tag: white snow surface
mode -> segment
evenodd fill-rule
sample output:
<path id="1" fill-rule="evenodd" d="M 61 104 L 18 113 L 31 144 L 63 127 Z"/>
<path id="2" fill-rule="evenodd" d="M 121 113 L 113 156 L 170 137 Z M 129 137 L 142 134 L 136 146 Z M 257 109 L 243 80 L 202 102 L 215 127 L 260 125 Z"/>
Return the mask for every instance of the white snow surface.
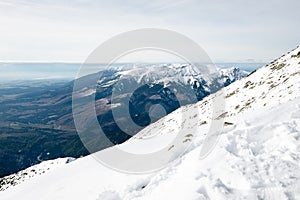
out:
<path id="1" fill-rule="evenodd" d="M 168 134 L 171 139 L 174 129 L 179 128 L 191 133 L 194 140 L 188 141 L 193 143 L 189 149 L 179 158 L 162 170 L 154 173 L 137 175 L 121 173 L 106 167 L 95 160 L 93 155 L 78 159 L 66 165 L 60 165 L 41 176 L 35 176 L 15 186 L 0 192 L 0 200 L 18 199 L 27 200 L 79 199 L 92 200 L 116 200 L 147 199 L 151 200 L 178 199 L 198 200 L 207 199 L 267 199 L 271 200 L 294 199 L 300 199 L 300 49 L 299 47 L 252 74 L 246 78 L 238 81 L 224 88 L 226 107 L 225 112 L 220 115 L 224 120 L 224 127 L 212 152 L 204 158 L 200 157 L 201 148 L 205 137 L 200 131 L 205 132 L 211 119 L 211 101 L 223 92 L 219 92 L 209 96 L 195 104 L 184 106 L 144 129 L 134 137 L 123 144 L 112 148 L 123 148 L 138 153 L 141 147 L 152 150 L 148 137 L 154 135 L 153 140 L 167 142 Z M 193 120 L 197 108 L 202 111 L 203 121 Z M 179 115 L 183 112 L 191 119 L 181 122 Z M 200 132 L 194 133 L 195 128 Z M 172 147 L 168 151 L 172 152 Z"/>
<path id="2" fill-rule="evenodd" d="M 44 174 L 62 165 L 64 165 L 74 161 L 75 159 L 76 158 L 67 157 L 65 158 L 58 158 L 54 160 L 52 160 L 44 161 L 39 164 L 30 167 L 24 170 L 22 170 L 14 174 L 1 178 L 0 179 L 0 186 L 1 184 L 0 191 L 1 191 L 5 190 L 10 187 L 14 186 L 30 179 L 36 176 L 39 176 Z"/>

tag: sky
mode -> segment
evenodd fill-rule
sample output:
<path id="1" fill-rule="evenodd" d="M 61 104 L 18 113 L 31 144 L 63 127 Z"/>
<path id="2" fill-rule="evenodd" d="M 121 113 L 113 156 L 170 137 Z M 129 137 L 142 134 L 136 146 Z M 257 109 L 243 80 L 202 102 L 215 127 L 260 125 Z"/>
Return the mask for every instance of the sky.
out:
<path id="1" fill-rule="evenodd" d="M 300 0 L 231 0 L 227 1 L 221 0 L 114 0 L 107 1 L 77 0 L 70 1 L 64 0 L 0 0 L 0 61 L 26 62 L 77 62 L 82 63 L 95 48 L 103 42 L 114 36 L 124 32 L 142 28 L 161 28 L 175 31 L 189 37 L 200 45 L 208 54 L 214 62 L 268 62 L 297 47 L 300 43 L 300 26 L 299 22 L 300 14 Z"/>

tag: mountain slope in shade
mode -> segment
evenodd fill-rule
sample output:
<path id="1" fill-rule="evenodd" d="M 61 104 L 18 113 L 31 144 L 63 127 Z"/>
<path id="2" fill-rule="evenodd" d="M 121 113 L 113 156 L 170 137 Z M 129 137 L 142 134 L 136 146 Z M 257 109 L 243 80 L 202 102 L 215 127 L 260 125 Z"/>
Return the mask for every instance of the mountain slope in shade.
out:
<path id="1" fill-rule="evenodd" d="M 107 168 L 98 163 L 92 156 L 81 158 L 69 164 L 60 166 L 44 175 L 35 177 L 0 193 L 0 199 L 85 199 L 90 200 L 151 199 L 300 199 L 300 189 L 300 47 L 294 50 L 255 72 L 246 78 L 238 81 L 225 88 L 226 111 L 219 114 L 224 120 L 224 128 L 219 137 L 218 142 L 208 157 L 201 158 L 200 153 L 204 138 L 203 134 L 192 134 L 195 139 L 191 147 L 184 155 L 161 171 L 146 175 L 130 175 L 117 172 Z M 150 151 L 153 147 L 148 144 L 150 140 L 141 140 L 141 138 L 156 135 L 152 141 L 164 141 L 172 137 L 172 129 L 180 127 L 190 133 L 196 127 L 204 133 L 208 126 L 204 121 L 209 121 L 212 111 L 209 105 L 222 92 L 218 92 L 207 97 L 195 104 L 184 106 L 145 128 L 134 137 L 118 147 L 139 153 L 141 145 Z M 194 121 L 193 117 L 197 109 L 201 110 L 203 121 Z M 183 112 L 191 119 L 181 123 L 178 116 Z"/>

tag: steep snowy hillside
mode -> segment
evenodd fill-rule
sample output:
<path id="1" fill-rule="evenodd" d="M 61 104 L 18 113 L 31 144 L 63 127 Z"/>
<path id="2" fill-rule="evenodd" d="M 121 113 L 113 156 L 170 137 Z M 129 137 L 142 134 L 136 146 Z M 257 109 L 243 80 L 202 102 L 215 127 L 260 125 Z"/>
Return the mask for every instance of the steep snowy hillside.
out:
<path id="1" fill-rule="evenodd" d="M 60 166 L 44 175 L 35 177 L 0 193 L 0 198 L 4 200 L 15 199 L 33 200 L 38 199 L 81 199 L 94 200 L 165 199 L 233 199 L 300 199 L 300 47 L 294 50 L 255 72 L 246 78 L 232 84 L 221 91 L 207 97 L 195 104 L 184 106 L 147 127 L 125 143 L 83 158 L 78 159 L 70 164 Z M 106 167 L 95 160 L 95 156 L 104 154 L 117 148 L 139 154 L 154 151 L 169 143 L 174 137 L 173 132 L 177 129 L 182 129 L 183 144 L 193 143 L 182 156 L 160 171 L 147 174 L 135 175 L 118 172 Z M 217 118 L 225 121 L 223 130 L 208 156 L 203 154 L 203 144 L 207 139 L 205 135 L 211 120 L 212 107 L 210 105 L 216 98 L 225 94 L 225 112 L 219 113 Z M 171 143 L 168 148 L 162 150 L 166 154 L 179 154 L 183 152 L 175 152 L 176 144 Z M 195 120 L 197 111 L 201 112 L 201 120 Z M 218 136 L 213 133 L 212 138 Z"/>

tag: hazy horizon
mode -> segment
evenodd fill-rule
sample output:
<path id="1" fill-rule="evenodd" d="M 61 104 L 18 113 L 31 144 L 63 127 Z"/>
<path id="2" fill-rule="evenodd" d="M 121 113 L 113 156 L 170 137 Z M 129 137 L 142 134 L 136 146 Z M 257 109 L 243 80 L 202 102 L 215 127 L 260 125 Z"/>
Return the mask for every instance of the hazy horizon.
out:
<path id="1" fill-rule="evenodd" d="M 0 62 L 0 68 L 1 72 L 0 76 L 1 82 L 5 81 L 6 82 L 20 80 L 20 81 L 29 80 L 71 80 L 75 79 L 78 71 L 82 65 L 81 63 L 61 63 L 63 62 L 57 63 L 58 62 L 50 63 L 52 62 L 47 63 L 41 62 L 43 63 L 35 62 L 34 63 L 28 62 L 18 62 L 16 63 L 12 62 L 6 63 Z M 245 63 L 225 62 L 223 63 L 214 63 L 216 67 L 223 68 L 238 67 L 243 70 L 250 72 L 256 69 L 265 65 L 267 63 Z M 130 65 L 137 63 L 116 63 L 115 66 Z M 100 68 L 102 67 L 104 68 L 105 66 L 98 65 L 94 67 Z M 164 64 L 162 63 L 155 63 L 158 64 Z M 156 64 L 154 63 L 148 63 L 151 64 Z"/>

